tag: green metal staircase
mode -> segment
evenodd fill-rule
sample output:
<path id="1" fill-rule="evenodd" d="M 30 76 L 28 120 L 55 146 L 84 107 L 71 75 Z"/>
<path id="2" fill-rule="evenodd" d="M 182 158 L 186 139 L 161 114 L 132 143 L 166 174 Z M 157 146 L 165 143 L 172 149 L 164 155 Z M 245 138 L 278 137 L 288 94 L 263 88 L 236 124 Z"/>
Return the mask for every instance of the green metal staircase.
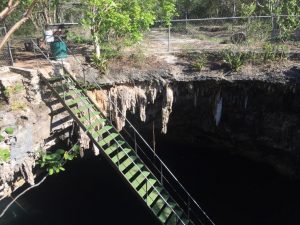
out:
<path id="1" fill-rule="evenodd" d="M 47 78 L 42 75 L 42 78 L 55 96 L 81 128 L 89 137 L 95 146 L 102 151 L 105 158 L 109 161 L 112 166 L 135 192 L 137 196 L 162 224 L 171 225 L 215 225 L 214 223 L 196 201 L 189 193 L 170 170 L 164 163 L 131 123 L 121 112 L 116 104 L 109 98 L 109 106 L 113 105 L 125 120 L 133 133 L 134 138 L 124 127 L 126 135 L 126 139 L 119 133 L 113 125 L 111 118 L 106 118 L 99 108 L 93 102 L 78 82 L 71 75 L 64 75 L 54 76 Z M 38 46 L 33 40 L 33 44 L 54 68 L 55 66 L 49 58 Z M 80 66 L 81 63 L 72 52 L 68 49 Z M 95 85 L 100 89 L 102 88 L 94 81 Z M 85 71 L 83 67 L 84 78 L 85 80 Z"/>
<path id="2" fill-rule="evenodd" d="M 79 88 L 78 83 L 70 76 L 56 76 L 49 79 L 44 78 L 48 86 L 68 111 L 73 118 L 78 124 L 87 134 L 95 146 L 102 150 L 107 158 L 138 195 L 142 199 L 145 204 L 159 220 L 162 224 L 171 225 L 190 225 L 194 224 L 185 212 L 176 202 L 160 182 L 147 167 L 136 153 L 134 149 L 130 146 L 122 136 L 114 127 L 103 115 L 83 90 Z"/>

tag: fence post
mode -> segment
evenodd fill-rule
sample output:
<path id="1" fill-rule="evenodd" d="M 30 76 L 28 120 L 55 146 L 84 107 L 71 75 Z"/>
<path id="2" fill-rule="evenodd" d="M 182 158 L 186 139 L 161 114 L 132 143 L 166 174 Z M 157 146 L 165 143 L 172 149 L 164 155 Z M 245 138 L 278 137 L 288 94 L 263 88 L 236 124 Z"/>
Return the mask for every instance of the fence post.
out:
<path id="1" fill-rule="evenodd" d="M 169 23 L 168 32 L 168 52 L 170 52 L 171 44 L 171 26 Z"/>
<path id="2" fill-rule="evenodd" d="M 272 34 L 271 39 L 274 39 L 276 35 L 276 27 L 274 18 L 274 14 L 273 12 L 271 16 L 272 26 Z"/>
<path id="3" fill-rule="evenodd" d="M 11 46 L 10 46 L 9 42 L 7 42 L 7 46 L 8 50 L 7 49 L 8 53 L 11 63 L 12 67 L 14 63 L 14 62 L 11 50 Z M 7 31 L 5 25 L 4 28 L 4 33 L 6 36 Z"/>

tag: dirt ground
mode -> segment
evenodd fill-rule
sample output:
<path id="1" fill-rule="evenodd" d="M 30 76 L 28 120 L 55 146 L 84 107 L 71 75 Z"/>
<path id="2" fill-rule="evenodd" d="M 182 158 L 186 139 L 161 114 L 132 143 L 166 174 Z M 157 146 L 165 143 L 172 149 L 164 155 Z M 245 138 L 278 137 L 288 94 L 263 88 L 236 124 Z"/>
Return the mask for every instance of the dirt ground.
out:
<path id="1" fill-rule="evenodd" d="M 236 45 L 229 42 L 232 32 L 221 30 L 205 29 L 192 33 L 171 32 L 170 44 L 168 41 L 168 29 L 161 29 L 157 28 L 152 30 L 145 34 L 144 40 L 134 46 L 125 48 L 120 56 L 110 61 L 109 66 L 110 70 L 118 73 L 133 68 L 140 70 L 170 69 L 174 74 L 188 74 L 195 73 L 191 65 L 193 63 L 189 57 L 182 57 L 182 55 L 188 55 L 194 52 L 201 53 L 207 53 L 221 52 L 225 49 L 229 49 L 237 51 L 251 51 L 256 52 L 261 50 L 262 43 L 253 43 L 250 45 Z M 44 59 L 43 55 L 37 51 L 35 53 L 26 51 L 20 42 L 15 51 L 15 66 L 30 69 L 39 69 L 47 72 L 51 71 L 51 63 Z M 245 65 L 240 72 L 246 74 L 257 74 L 279 72 L 288 68 L 299 64 L 299 60 L 289 61 L 291 60 L 285 60 L 281 62 L 276 62 L 266 63 L 258 66 L 249 64 Z M 201 74 L 205 73 L 209 73 L 213 76 L 223 77 L 227 75 L 227 71 L 222 70 L 211 69 L 213 64 L 218 65 L 223 63 L 219 61 L 211 62 L 202 69 Z M 286 43 L 290 53 L 295 53 L 300 55 L 300 47 L 294 44 Z M 82 63 L 86 64 L 84 56 L 78 55 Z M 92 49 L 92 46 L 78 46 L 84 49 Z M 73 60 L 70 55 L 68 60 Z"/>

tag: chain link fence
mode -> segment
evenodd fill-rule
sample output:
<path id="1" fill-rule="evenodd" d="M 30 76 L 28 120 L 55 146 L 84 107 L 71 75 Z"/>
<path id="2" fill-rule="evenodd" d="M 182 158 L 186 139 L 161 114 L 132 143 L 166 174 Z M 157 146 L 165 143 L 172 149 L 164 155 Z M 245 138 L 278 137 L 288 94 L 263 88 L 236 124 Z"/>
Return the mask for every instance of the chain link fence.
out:
<path id="1" fill-rule="evenodd" d="M 9 43 L 0 51 L 0 66 L 5 65 L 5 66 L 9 66 L 13 65 L 14 62 L 11 47 Z M 6 33 L 6 28 L 4 27 L 0 27 L 0 42 L 3 39 Z"/>
<path id="2" fill-rule="evenodd" d="M 212 51 L 239 46 L 239 48 L 245 48 L 253 50 L 261 49 L 265 42 L 276 41 L 293 49 L 300 52 L 299 44 L 300 36 L 300 30 L 295 30 L 287 41 L 284 42 L 278 41 L 282 35 L 274 16 L 259 16 L 257 17 L 239 17 L 217 18 L 189 19 L 177 20 L 171 21 L 171 25 L 167 27 L 158 22 L 154 28 L 147 34 L 145 40 L 147 44 L 148 51 L 155 53 L 191 51 Z"/>

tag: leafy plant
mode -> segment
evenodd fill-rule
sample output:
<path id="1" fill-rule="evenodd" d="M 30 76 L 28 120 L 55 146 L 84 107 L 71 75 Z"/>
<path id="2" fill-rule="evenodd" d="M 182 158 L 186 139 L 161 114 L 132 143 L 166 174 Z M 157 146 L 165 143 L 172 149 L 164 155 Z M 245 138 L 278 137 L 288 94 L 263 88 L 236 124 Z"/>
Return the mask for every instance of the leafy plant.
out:
<path id="1" fill-rule="evenodd" d="M 240 69 L 246 62 L 247 58 L 247 54 L 242 52 L 234 51 L 228 49 L 223 51 L 223 57 L 226 63 L 231 70 L 236 71 L 240 70 Z"/>
<path id="2" fill-rule="evenodd" d="M 0 162 L 5 162 L 9 161 L 10 157 L 10 153 L 9 149 L 4 149 L 0 148 Z"/>
<path id="3" fill-rule="evenodd" d="M 104 56 L 103 55 L 97 56 L 95 53 L 92 58 L 92 65 L 96 68 L 102 73 L 105 73 L 107 71 L 108 67 L 108 59 Z"/>
<path id="4" fill-rule="evenodd" d="M 207 63 L 207 59 L 206 55 L 202 55 L 198 57 L 193 64 L 193 66 L 198 72 L 202 72 L 201 71 L 203 68 Z"/>
<path id="5" fill-rule="evenodd" d="M 122 40 L 129 39 L 132 43 L 140 41 L 143 36 L 143 32 L 149 29 L 154 23 L 158 19 L 166 21 L 169 25 L 169 22 L 175 13 L 175 0 L 165 0 L 161 1 L 151 0 L 146 1 L 142 0 L 134 0 L 136 1 L 128 0 L 117 1 L 109 0 L 85 0 L 84 17 L 82 20 L 83 25 L 91 30 L 92 37 L 96 56 L 99 58 L 102 53 L 102 45 L 109 40 Z"/>
<path id="6" fill-rule="evenodd" d="M 270 43 L 265 43 L 263 46 L 263 60 L 266 61 L 274 61 L 276 58 L 276 54 L 274 45 Z"/>
<path id="7" fill-rule="evenodd" d="M 80 148 L 78 145 L 74 145 L 72 149 L 70 151 L 66 151 L 62 149 L 59 149 L 57 150 L 53 153 L 41 153 L 41 157 L 38 162 L 38 163 L 42 168 L 46 168 L 50 176 L 56 173 L 56 174 L 62 172 L 60 171 L 65 171 L 65 168 L 63 167 L 66 161 L 70 161 L 77 157 L 79 154 Z"/>
<path id="8" fill-rule="evenodd" d="M 12 135 L 14 133 L 14 129 L 11 127 L 9 127 L 5 129 L 5 131 L 7 134 Z"/>
<path id="9" fill-rule="evenodd" d="M 73 42 L 75 44 L 80 44 L 91 43 L 92 41 L 92 40 L 87 38 L 83 36 L 77 35 L 77 34 L 73 32 L 69 32 L 67 35 L 67 40 Z"/>
<path id="10" fill-rule="evenodd" d="M 252 16 L 255 12 L 256 8 L 256 4 L 255 2 L 253 3 L 248 4 L 242 3 L 241 6 L 241 12 L 242 16 L 248 17 Z"/>
<path id="11" fill-rule="evenodd" d="M 1 134 L 0 136 L 0 142 L 3 142 L 4 140 L 4 138 Z"/>
<path id="12" fill-rule="evenodd" d="M 4 92 L 5 97 L 9 98 L 10 97 L 13 95 L 20 93 L 23 89 L 24 91 L 24 86 L 20 84 L 16 84 L 16 85 L 8 87 L 6 89 Z"/>
<path id="13" fill-rule="evenodd" d="M 269 43 L 265 43 L 263 46 L 263 60 L 266 61 L 272 61 L 286 59 L 288 56 L 288 51 L 289 51 L 288 47 L 284 46 L 285 45 L 280 45 Z"/>
<path id="14" fill-rule="evenodd" d="M 300 25 L 300 21 L 298 17 L 300 13 L 300 9 L 299 0 L 290 0 L 286 1 L 280 1 L 280 3 L 276 8 L 276 14 L 279 15 L 283 13 L 287 15 L 287 17 L 282 17 L 278 16 L 277 19 L 277 23 L 280 29 L 281 34 L 279 38 L 282 40 L 286 40 L 290 38 L 293 33 Z"/>

